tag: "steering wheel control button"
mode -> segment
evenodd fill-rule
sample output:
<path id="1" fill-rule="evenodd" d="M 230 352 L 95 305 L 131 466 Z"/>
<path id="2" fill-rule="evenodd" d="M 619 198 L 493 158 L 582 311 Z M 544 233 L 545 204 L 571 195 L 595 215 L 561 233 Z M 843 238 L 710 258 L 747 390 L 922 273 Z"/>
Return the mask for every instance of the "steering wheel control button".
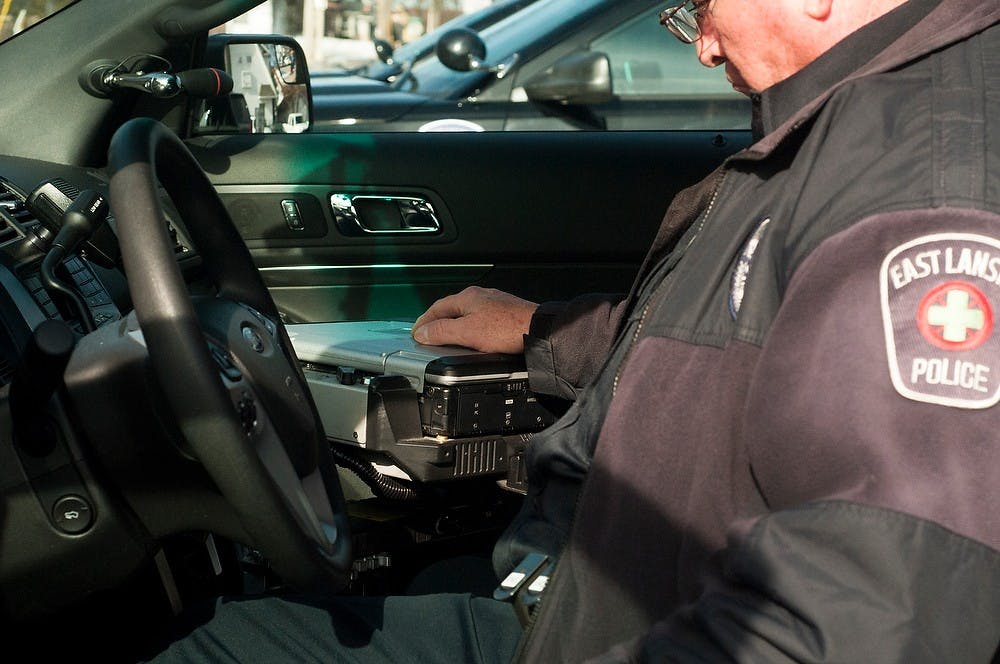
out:
<path id="1" fill-rule="evenodd" d="M 268 318 L 255 309 L 244 303 L 240 305 L 256 318 L 255 319 L 262 325 L 263 325 L 269 335 L 273 338 L 277 335 L 277 326 Z"/>
<path id="2" fill-rule="evenodd" d="M 258 353 L 263 353 L 265 349 L 264 341 L 259 332 L 249 325 L 245 325 L 242 329 L 242 334 L 249 347 Z"/>
<path id="3" fill-rule="evenodd" d="M 237 411 L 245 434 L 249 437 L 253 434 L 257 426 L 258 420 L 258 415 L 256 405 L 254 400 L 248 392 L 244 392 L 236 406 Z"/>
<path id="4" fill-rule="evenodd" d="M 89 502 L 83 497 L 76 495 L 68 495 L 57 500 L 52 510 L 52 520 L 57 529 L 68 534 L 78 534 L 87 530 L 92 524 L 94 520 L 93 510 Z"/>
<path id="5" fill-rule="evenodd" d="M 227 353 L 210 344 L 210 352 L 213 359 L 227 379 L 234 382 L 238 381 L 243 377 L 238 368 L 232 362 Z"/>

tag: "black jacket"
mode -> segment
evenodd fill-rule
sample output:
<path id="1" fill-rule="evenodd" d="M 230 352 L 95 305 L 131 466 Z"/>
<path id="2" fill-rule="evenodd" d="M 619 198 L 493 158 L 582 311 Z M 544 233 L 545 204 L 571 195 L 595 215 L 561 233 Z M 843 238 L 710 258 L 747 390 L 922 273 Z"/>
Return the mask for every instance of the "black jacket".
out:
<path id="1" fill-rule="evenodd" d="M 1000 639 L 1000 324 L 1000 153 L 1000 5 L 970 0 L 914 0 L 850 37 L 798 74 L 762 95 L 763 138 L 674 201 L 633 290 L 626 298 L 594 297 L 542 306 L 526 339 L 533 388 L 576 397 L 568 415 L 534 439 L 528 454 L 529 491 L 524 510 L 496 548 L 495 562 L 502 573 L 526 551 L 542 549 L 560 560 L 525 639 L 520 658 L 533 662 L 656 660 L 986 662 Z"/>

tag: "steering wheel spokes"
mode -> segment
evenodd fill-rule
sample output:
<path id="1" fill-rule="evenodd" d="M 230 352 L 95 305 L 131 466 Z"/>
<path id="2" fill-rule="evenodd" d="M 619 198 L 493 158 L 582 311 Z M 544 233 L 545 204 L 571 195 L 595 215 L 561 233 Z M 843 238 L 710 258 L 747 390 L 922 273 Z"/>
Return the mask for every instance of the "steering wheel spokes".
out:
<path id="1" fill-rule="evenodd" d="M 195 303 L 212 357 L 219 369 L 221 381 L 229 393 L 233 408 L 245 435 L 302 528 L 308 532 L 322 548 L 332 551 L 339 535 L 329 496 L 317 467 L 316 447 L 308 444 L 316 435 L 303 385 L 296 378 L 295 361 L 283 346 L 278 331 L 280 325 L 249 306 L 215 297 L 198 299 Z"/>
<path id="2" fill-rule="evenodd" d="M 316 408 L 278 313 L 249 253 L 206 175 L 179 138 L 163 125 L 146 117 L 129 121 L 116 132 L 109 151 L 112 208 L 117 221 L 123 261 L 135 310 L 155 378 L 185 441 L 237 513 L 250 544 L 262 552 L 282 579 L 295 586 L 338 586 L 346 582 L 351 562 L 346 512 L 336 471 Z M 170 197 L 201 258 L 216 295 L 191 298 L 175 258 L 160 197 L 160 183 Z"/>

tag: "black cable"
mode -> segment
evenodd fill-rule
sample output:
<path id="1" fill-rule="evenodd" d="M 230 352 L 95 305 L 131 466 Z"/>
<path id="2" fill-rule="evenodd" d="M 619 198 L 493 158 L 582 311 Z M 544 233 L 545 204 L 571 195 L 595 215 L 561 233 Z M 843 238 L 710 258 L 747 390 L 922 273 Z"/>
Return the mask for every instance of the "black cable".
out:
<path id="1" fill-rule="evenodd" d="M 139 53 L 127 57 L 120 61 L 114 68 L 110 70 L 110 73 L 135 73 L 144 60 L 152 61 L 158 63 L 164 68 L 159 71 L 165 72 L 169 72 L 172 66 L 169 60 L 155 54 L 147 53 Z"/>
<path id="2" fill-rule="evenodd" d="M 66 285 L 55 276 L 55 270 L 67 253 L 60 245 L 53 245 L 44 258 L 40 268 L 40 278 L 47 291 L 56 291 L 68 299 L 77 311 L 80 320 L 86 333 L 96 330 L 96 326 L 91 316 L 90 309 L 78 293 Z"/>
<path id="3" fill-rule="evenodd" d="M 371 488 L 376 495 L 393 500 L 404 501 L 418 500 L 421 496 L 417 491 L 397 480 L 379 472 L 367 461 L 359 458 L 336 445 L 332 445 L 331 449 L 336 463 L 350 470 Z"/>

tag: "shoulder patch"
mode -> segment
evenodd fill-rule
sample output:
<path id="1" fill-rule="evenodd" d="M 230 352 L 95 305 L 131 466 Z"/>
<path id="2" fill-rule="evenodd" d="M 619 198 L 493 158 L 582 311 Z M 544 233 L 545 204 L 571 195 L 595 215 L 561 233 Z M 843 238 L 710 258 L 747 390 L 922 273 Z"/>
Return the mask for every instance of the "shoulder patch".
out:
<path id="1" fill-rule="evenodd" d="M 904 397 L 918 401 L 968 409 L 988 408 L 1000 402 L 1000 336 L 994 328 L 996 306 L 1000 299 L 1000 240 L 980 235 L 948 233 L 920 237 L 896 248 L 884 259 L 880 273 L 881 304 L 890 373 L 894 387 Z"/>

